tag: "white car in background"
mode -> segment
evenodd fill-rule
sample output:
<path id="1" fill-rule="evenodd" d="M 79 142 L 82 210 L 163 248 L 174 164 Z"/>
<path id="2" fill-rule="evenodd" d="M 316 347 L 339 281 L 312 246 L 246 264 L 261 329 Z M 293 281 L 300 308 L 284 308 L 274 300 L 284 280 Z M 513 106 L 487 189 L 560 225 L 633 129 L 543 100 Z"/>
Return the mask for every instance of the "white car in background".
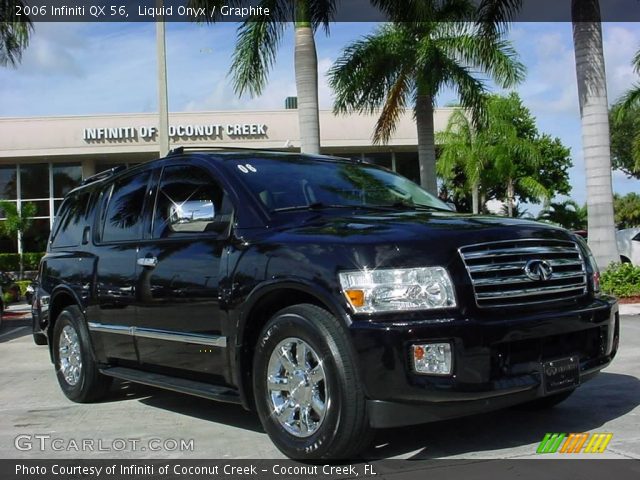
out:
<path id="1" fill-rule="evenodd" d="M 621 262 L 626 263 L 631 263 L 634 265 L 640 265 L 640 228 L 632 228 L 620 230 L 616 233 L 616 237 L 619 253 L 621 258 Z"/>

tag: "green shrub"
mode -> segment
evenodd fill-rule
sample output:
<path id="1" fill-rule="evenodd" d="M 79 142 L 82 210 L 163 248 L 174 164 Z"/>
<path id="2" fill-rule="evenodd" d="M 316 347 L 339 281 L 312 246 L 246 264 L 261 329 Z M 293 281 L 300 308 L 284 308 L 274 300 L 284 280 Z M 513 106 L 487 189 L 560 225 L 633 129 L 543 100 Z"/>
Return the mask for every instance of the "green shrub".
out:
<path id="1" fill-rule="evenodd" d="M 25 271 L 33 271 L 38 270 L 40 261 L 45 254 L 45 252 L 24 252 L 23 257 L 24 267 Z"/>
<path id="2" fill-rule="evenodd" d="M 0 256 L 0 271 L 19 271 L 19 255 L 16 253 L 2 253 Z M 46 254 L 43 252 L 25 252 L 23 255 L 24 271 L 31 271 L 38 270 L 40 260 Z"/>
<path id="3" fill-rule="evenodd" d="M 16 253 L 2 253 L 0 256 L 0 271 L 15 271 L 19 270 L 19 255 Z"/>
<path id="4" fill-rule="evenodd" d="M 5 306 L 5 307 L 10 303 L 14 301 L 13 295 L 9 292 L 4 292 L 2 295 L 3 303 Z"/>
<path id="5" fill-rule="evenodd" d="M 601 275 L 601 287 L 603 292 L 614 295 L 618 297 L 625 297 L 640 296 L 640 267 L 627 263 L 614 263 Z"/>
<path id="6" fill-rule="evenodd" d="M 26 294 L 27 287 L 32 284 L 31 280 L 22 280 L 14 282 L 16 283 L 14 284 L 18 287 L 20 294 L 21 297 L 24 297 Z"/>

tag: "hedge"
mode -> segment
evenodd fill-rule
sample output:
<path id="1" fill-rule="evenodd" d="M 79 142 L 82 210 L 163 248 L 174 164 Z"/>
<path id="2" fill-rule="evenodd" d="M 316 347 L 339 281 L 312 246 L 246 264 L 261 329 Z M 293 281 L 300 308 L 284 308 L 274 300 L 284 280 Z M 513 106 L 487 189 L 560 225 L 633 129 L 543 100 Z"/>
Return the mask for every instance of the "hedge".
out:
<path id="1" fill-rule="evenodd" d="M 20 267 L 19 266 L 20 262 L 18 253 L 2 253 L 0 256 L 0 271 L 19 271 Z M 41 259 L 45 253 L 43 252 L 24 252 L 23 257 L 24 267 L 25 271 L 34 270 L 38 270 L 39 264 Z"/>
<path id="2" fill-rule="evenodd" d="M 629 297 L 640 296 L 640 267 L 627 263 L 618 263 L 610 265 L 608 269 L 602 273 L 600 285 L 604 292 L 620 297 Z"/>

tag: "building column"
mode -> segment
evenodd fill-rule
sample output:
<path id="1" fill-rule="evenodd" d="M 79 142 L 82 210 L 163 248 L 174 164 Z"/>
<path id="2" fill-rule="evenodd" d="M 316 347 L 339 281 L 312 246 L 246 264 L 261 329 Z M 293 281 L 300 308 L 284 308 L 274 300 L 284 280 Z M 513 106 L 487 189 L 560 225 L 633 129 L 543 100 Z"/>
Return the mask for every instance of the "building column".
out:
<path id="1" fill-rule="evenodd" d="M 96 172 L 96 164 L 95 159 L 84 159 L 81 164 L 82 168 L 82 175 L 83 179 L 85 179 L 95 174 Z"/>

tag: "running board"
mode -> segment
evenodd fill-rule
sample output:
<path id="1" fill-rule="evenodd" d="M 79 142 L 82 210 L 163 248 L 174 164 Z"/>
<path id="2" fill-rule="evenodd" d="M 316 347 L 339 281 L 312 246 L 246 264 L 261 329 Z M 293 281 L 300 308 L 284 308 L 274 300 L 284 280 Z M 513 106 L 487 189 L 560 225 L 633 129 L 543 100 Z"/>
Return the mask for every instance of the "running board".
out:
<path id="1" fill-rule="evenodd" d="M 105 375 L 123 380 L 155 387 L 196 396 L 218 401 L 230 403 L 241 403 L 240 397 L 237 391 L 233 389 L 171 376 L 153 373 L 145 372 L 134 369 L 122 367 L 113 367 L 109 368 L 100 369 L 100 372 Z"/>

